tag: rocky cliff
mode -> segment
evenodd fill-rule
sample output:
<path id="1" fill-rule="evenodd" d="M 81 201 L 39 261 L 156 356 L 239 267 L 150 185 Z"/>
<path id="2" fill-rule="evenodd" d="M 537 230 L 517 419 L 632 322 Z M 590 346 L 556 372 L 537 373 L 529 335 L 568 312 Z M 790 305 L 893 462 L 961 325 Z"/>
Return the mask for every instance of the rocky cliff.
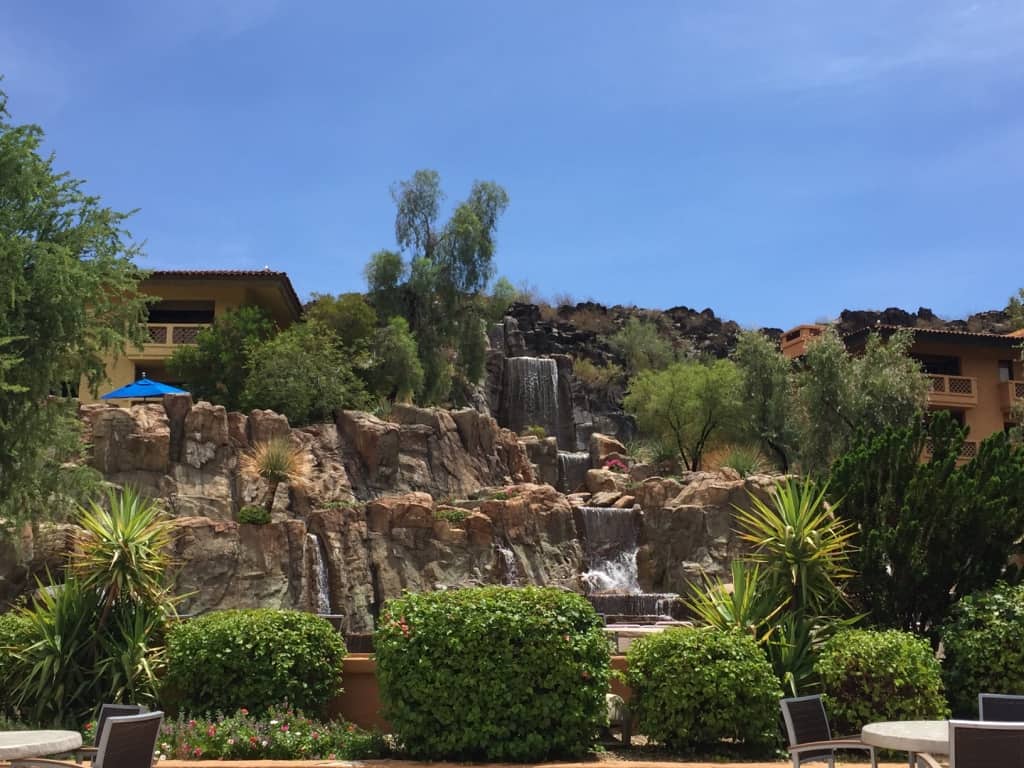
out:
<path id="1" fill-rule="evenodd" d="M 740 547 L 731 530 L 732 503 L 745 504 L 750 493 L 764 494 L 774 480 L 692 472 L 673 479 L 649 477 L 656 468 L 633 466 L 629 475 L 601 468 L 609 457 L 624 457 L 624 446 L 607 436 L 593 435 L 568 481 L 553 439 L 519 439 L 479 412 L 397 407 L 388 422 L 364 413 L 340 412 L 336 423 L 292 429 L 283 416 L 263 410 L 242 415 L 184 397 L 167 397 L 163 403 L 130 407 L 86 406 L 81 410 L 91 445 L 90 462 L 113 484 L 131 484 L 160 500 L 175 518 L 175 591 L 186 596 L 181 609 L 187 613 L 234 607 L 287 607 L 334 614 L 344 631 L 368 632 L 383 601 L 406 590 L 431 590 L 479 584 L 540 584 L 585 592 L 584 575 L 602 567 L 587 539 L 605 534 L 582 524 L 580 510 L 607 508 L 602 518 L 626 524 L 634 549 L 613 553 L 632 565 L 636 590 L 679 593 L 702 572 L 722 572 Z M 273 503 L 272 522 L 262 525 L 237 523 L 238 509 L 265 497 L 266 487 L 238 473 L 238 457 L 257 443 L 281 435 L 308 451 L 314 469 L 304 489 L 279 488 Z M 25 529 L 17 540 L 0 543 L 0 604 L 8 603 L 47 572 L 58 573 L 75 543 L 74 525 L 52 524 Z M 553 488 L 558 482 L 574 482 L 568 495 Z"/>

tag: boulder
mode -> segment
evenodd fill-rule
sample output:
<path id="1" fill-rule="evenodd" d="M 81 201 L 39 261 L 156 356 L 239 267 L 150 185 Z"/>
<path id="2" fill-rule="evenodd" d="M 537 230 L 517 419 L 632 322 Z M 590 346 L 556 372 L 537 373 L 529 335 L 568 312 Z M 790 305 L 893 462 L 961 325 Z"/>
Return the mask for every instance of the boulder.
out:
<path id="1" fill-rule="evenodd" d="M 604 469 L 590 469 L 586 475 L 586 488 L 589 493 L 594 494 L 604 491 L 621 491 L 625 489 L 626 482 L 626 478 L 621 474 Z"/>
<path id="2" fill-rule="evenodd" d="M 184 418 L 183 429 L 183 448 L 180 461 L 198 469 L 215 459 L 223 460 L 229 443 L 229 433 L 227 413 L 224 407 L 203 401 L 193 406 Z"/>
<path id="3" fill-rule="evenodd" d="M 266 442 L 276 437 L 287 437 L 290 432 L 290 426 L 287 417 L 269 410 L 256 409 L 251 412 L 246 422 L 247 435 L 247 443 L 252 444 Z"/>
<path id="4" fill-rule="evenodd" d="M 170 428 L 168 418 L 161 404 L 134 405 L 130 409 L 120 408 L 108 408 L 100 410 L 92 410 L 91 435 L 92 450 L 90 460 L 92 466 L 107 476 L 123 477 L 135 472 L 166 474 L 170 466 Z"/>
<path id="5" fill-rule="evenodd" d="M 591 465 L 594 469 L 603 467 L 606 460 L 613 457 L 613 454 L 619 457 L 623 457 L 627 455 L 627 451 L 624 445 L 614 437 L 596 432 L 590 435 L 589 444 L 589 449 L 591 460 Z"/>

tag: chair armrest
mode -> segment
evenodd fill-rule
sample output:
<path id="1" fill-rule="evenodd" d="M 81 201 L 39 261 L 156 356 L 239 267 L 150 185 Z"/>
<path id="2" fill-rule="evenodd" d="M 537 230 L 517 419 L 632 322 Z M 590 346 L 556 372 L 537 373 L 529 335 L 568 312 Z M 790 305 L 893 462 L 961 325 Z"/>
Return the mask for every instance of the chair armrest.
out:
<path id="1" fill-rule="evenodd" d="M 918 753 L 916 754 L 918 768 L 942 768 L 941 764 L 937 761 L 935 757 L 929 753 Z"/>
<path id="2" fill-rule="evenodd" d="M 10 768 L 81 768 L 78 764 L 71 762 L 40 758 L 23 758 L 10 761 Z"/>
<path id="3" fill-rule="evenodd" d="M 797 754 L 807 751 L 826 749 L 849 749 L 874 750 L 873 746 L 864 743 L 856 738 L 850 738 L 815 742 L 808 742 L 791 746 L 789 748 L 790 753 Z"/>

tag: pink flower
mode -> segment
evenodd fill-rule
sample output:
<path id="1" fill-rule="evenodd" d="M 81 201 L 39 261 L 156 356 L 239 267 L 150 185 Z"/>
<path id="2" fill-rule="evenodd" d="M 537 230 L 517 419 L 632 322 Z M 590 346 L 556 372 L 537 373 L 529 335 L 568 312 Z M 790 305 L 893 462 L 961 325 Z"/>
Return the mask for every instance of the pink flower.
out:
<path id="1" fill-rule="evenodd" d="M 202 755 L 202 749 L 198 747 L 195 747 L 192 752 L 193 756 L 198 757 Z"/>
<path id="2" fill-rule="evenodd" d="M 207 730 L 207 734 L 210 738 L 211 737 L 215 736 L 217 731 L 216 726 L 211 724 L 208 728 Z"/>
<path id="3" fill-rule="evenodd" d="M 239 711 L 243 716 L 249 714 L 249 712 L 247 708 L 242 707 Z"/>
<path id="4" fill-rule="evenodd" d="M 280 730 L 286 733 L 289 729 L 289 725 L 287 723 L 280 725 Z"/>

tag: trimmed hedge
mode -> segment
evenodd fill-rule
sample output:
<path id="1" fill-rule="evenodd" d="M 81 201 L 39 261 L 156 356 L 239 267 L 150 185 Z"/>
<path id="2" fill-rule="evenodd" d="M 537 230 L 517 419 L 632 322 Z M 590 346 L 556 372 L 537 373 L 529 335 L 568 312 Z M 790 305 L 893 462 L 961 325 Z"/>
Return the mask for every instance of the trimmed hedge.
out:
<path id="1" fill-rule="evenodd" d="M 558 756 L 580 756 L 591 747 L 606 716 L 605 696 L 610 680 L 610 647 L 597 614 L 582 596 L 554 589 L 486 587 L 453 591 L 406 595 L 385 604 L 375 635 L 377 671 L 384 713 L 408 755 L 416 759 L 535 762 Z"/>
<path id="2" fill-rule="evenodd" d="M 837 633 L 824 644 L 814 668 L 821 680 L 826 708 L 835 733 L 856 733 L 869 722 L 946 718 L 949 713 L 944 694 L 940 665 L 926 639 L 901 631 L 848 630 Z"/>
<path id="3" fill-rule="evenodd" d="M 945 654 L 944 676 L 953 712 L 959 717 L 977 717 L 977 695 L 982 692 L 1017 694 L 1024 690 L 1024 586 L 1000 584 L 991 590 L 965 597 L 954 606 L 941 634 Z"/>
<path id="4" fill-rule="evenodd" d="M 32 639 L 32 626 L 29 620 L 19 612 L 11 611 L 0 615 L 0 715 L 11 714 L 14 709 L 14 701 L 12 697 L 18 675 L 17 668 L 18 660 L 14 657 L 14 653 L 29 644 Z"/>
<path id="5" fill-rule="evenodd" d="M 244 707 L 255 714 L 263 713 L 271 706 L 283 704 L 312 713 L 322 713 L 327 703 L 341 691 L 342 662 L 346 652 L 344 641 L 328 621 L 309 613 L 266 609 L 216 611 L 176 625 L 167 633 L 167 672 L 162 698 L 170 708 L 189 713 L 231 712 Z"/>
<path id="6" fill-rule="evenodd" d="M 778 701 L 781 695 L 779 684 L 763 651 L 749 635 L 708 628 L 677 628 L 636 640 L 628 652 L 628 680 L 634 695 L 629 705 L 638 718 L 640 732 L 676 751 L 709 747 L 718 748 L 725 739 L 755 748 L 767 747 L 777 741 Z"/>

